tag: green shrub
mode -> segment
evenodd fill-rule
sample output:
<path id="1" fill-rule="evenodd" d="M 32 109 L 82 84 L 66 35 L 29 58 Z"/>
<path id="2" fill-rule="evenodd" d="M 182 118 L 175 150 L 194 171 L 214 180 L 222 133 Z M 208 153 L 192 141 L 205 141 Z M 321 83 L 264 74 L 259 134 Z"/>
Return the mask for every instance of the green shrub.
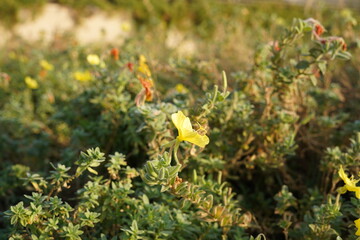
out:
<path id="1" fill-rule="evenodd" d="M 0 124 L 1 195 L 5 200 L 0 203 L 4 211 L 2 237 L 13 239 L 254 239 L 251 235 L 257 235 L 256 239 L 334 239 L 356 239 L 355 228 L 350 225 L 360 216 L 358 199 L 348 197 L 357 192 L 356 180 L 344 175 L 339 169 L 347 169 L 358 172 L 360 138 L 356 104 L 345 105 L 359 98 L 355 95 L 347 94 L 343 82 L 327 76 L 336 76 L 336 66 L 342 61 L 350 62 L 351 56 L 343 39 L 335 36 L 324 37 L 323 26 L 314 19 L 295 19 L 277 40 L 257 46 L 251 68 L 220 75 L 214 63 L 192 59 L 171 59 L 169 64 L 156 63 L 155 59 L 147 58 L 130 42 L 125 45 L 118 57 L 115 50 L 103 52 L 94 48 L 85 48 L 74 45 L 50 51 L 33 50 L 28 46 L 8 53 L 9 58 L 1 59 Z M 337 190 L 340 180 L 337 173 L 346 184 Z"/>

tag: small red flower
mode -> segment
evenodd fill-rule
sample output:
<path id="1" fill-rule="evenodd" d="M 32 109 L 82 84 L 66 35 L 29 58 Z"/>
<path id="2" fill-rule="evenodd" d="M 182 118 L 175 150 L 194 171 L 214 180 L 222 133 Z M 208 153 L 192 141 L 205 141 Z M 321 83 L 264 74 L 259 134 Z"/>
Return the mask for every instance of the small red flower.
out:
<path id="1" fill-rule="evenodd" d="M 327 42 L 327 40 L 325 39 L 320 39 L 320 43 L 322 44 L 326 44 Z"/>
<path id="2" fill-rule="evenodd" d="M 318 41 L 322 44 L 331 43 L 336 42 L 340 44 L 342 50 L 345 51 L 347 50 L 347 45 L 344 39 L 340 37 L 332 36 L 325 38 L 319 38 Z"/>
<path id="3" fill-rule="evenodd" d="M 130 72 L 131 71 L 132 73 L 134 66 L 134 64 L 130 62 L 129 61 L 126 65 Z"/>
<path id="4" fill-rule="evenodd" d="M 317 36 L 321 36 L 323 34 L 325 30 L 323 26 L 319 24 L 315 24 L 314 29 L 314 31 Z"/>
<path id="5" fill-rule="evenodd" d="M 119 50 L 116 48 L 112 48 L 110 52 L 110 54 L 114 60 L 119 60 Z"/>

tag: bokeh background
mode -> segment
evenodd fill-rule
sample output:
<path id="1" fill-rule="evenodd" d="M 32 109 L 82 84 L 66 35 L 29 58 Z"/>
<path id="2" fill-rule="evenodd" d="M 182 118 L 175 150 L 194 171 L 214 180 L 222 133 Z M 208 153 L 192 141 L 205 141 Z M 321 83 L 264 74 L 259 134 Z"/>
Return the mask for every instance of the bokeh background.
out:
<path id="1" fill-rule="evenodd" d="M 272 239 L 286 239 L 279 218 L 277 201 L 293 214 L 293 240 L 298 236 L 313 236 L 308 224 L 316 224 L 320 216 L 335 216 L 333 226 L 348 239 L 355 239 L 353 221 L 360 213 L 354 211 L 348 196 L 343 212 L 346 217 L 342 218 L 325 203 L 336 197 L 336 185 L 340 181 L 336 174 L 342 158 L 358 154 L 360 138 L 353 141 L 353 148 L 344 153 L 355 133 L 360 131 L 360 27 L 360 0 L 282 0 L 276 1 L 254 0 L 37 0 L 0 0 L 0 212 L 5 211 L 31 193 L 35 189 L 23 182 L 30 172 L 38 172 L 46 176 L 53 169 L 49 163 L 61 163 L 71 167 L 81 152 L 92 147 L 99 147 L 106 155 L 118 151 L 125 154 L 130 167 L 142 168 L 149 157 L 158 153 L 156 134 L 169 129 L 162 123 L 177 109 L 192 108 L 205 99 L 205 92 L 210 92 L 215 83 L 222 87 L 221 71 L 226 70 L 231 101 L 223 103 L 209 117 L 211 144 L 199 156 L 188 151 L 189 167 L 183 174 L 190 179 L 193 169 L 215 182 L 217 171 L 222 171 L 225 179 L 236 193 L 239 206 L 259 220 L 246 226 L 247 234 L 264 233 Z M 277 90 L 271 119 L 259 119 L 263 109 L 270 101 L 265 101 L 265 90 L 257 86 L 265 83 L 271 85 L 272 74 L 278 74 L 278 69 L 269 70 L 272 48 L 296 18 L 302 19 L 315 18 L 325 29 L 324 36 L 341 36 L 346 43 L 346 49 L 351 55 L 351 59 L 335 60 L 326 55 L 320 72 L 315 66 L 313 74 L 318 80 L 317 87 L 305 82 L 299 95 L 288 103 L 281 100 L 289 98 L 286 86 Z M 146 58 L 155 86 L 154 99 L 145 110 L 138 111 L 133 101 L 142 87 L 131 68 L 140 64 L 142 58 Z M 277 63 L 291 70 L 283 73 L 289 75 L 303 67 L 296 64 L 312 46 L 324 46 L 309 33 L 304 38 L 289 47 L 283 54 L 293 61 Z M 146 191 L 151 201 L 174 202 L 174 198 L 156 193 L 137 177 L 135 197 Z M 76 186 L 59 196 L 73 205 L 78 204 L 74 195 L 86 178 L 77 181 Z M 0 238 L 8 233 L 9 221 L 0 215 Z M 98 56 L 99 64 L 90 64 L 87 57 L 94 54 Z M 348 169 L 358 169 L 355 158 L 348 165 Z M 304 105 L 295 104 L 301 102 L 304 93 Z M 291 191 L 297 199 L 295 205 Z M 119 58 L 114 58 L 114 48 Z"/>

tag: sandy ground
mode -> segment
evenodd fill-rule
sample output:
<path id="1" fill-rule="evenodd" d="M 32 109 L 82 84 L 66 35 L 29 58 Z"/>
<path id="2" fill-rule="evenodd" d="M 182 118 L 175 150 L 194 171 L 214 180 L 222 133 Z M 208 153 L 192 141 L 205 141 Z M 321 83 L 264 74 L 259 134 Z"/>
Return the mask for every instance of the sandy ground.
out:
<path id="1" fill-rule="evenodd" d="M 51 41 L 56 35 L 67 33 L 71 33 L 77 40 L 80 44 L 84 44 L 100 42 L 111 43 L 121 45 L 127 38 L 131 37 L 133 27 L 133 23 L 129 13 L 124 12 L 110 15 L 100 10 L 88 17 L 81 19 L 80 24 L 76 22 L 72 15 L 72 12 L 69 8 L 55 4 L 50 3 L 45 5 L 41 12 L 37 14 L 35 18 L 26 10 L 21 11 L 19 15 L 20 21 L 11 31 L 7 30 L 0 26 L 0 47 L 6 47 L 6 44 L 9 43 L 14 36 L 20 37 L 30 42 L 34 42 L 40 40 L 47 42 Z M 185 38 L 183 33 L 174 29 L 167 32 L 166 48 L 174 49 L 180 53 L 187 55 L 191 55 L 195 53 L 197 47 L 195 42 Z"/>
<path id="2" fill-rule="evenodd" d="M 11 31 L 6 30 L 0 26 L 0 45 L 5 45 L 14 36 L 18 36 L 31 42 L 39 40 L 47 41 L 51 41 L 55 35 L 62 34 L 70 32 L 76 37 L 79 43 L 104 42 L 121 42 L 125 39 L 130 36 L 132 21 L 126 14 L 108 15 L 101 11 L 99 11 L 84 19 L 78 24 L 75 21 L 71 14 L 71 10 L 65 7 L 49 3 L 42 10 L 34 19 L 30 13 L 24 10 L 20 12 L 20 23 L 15 26 Z"/>

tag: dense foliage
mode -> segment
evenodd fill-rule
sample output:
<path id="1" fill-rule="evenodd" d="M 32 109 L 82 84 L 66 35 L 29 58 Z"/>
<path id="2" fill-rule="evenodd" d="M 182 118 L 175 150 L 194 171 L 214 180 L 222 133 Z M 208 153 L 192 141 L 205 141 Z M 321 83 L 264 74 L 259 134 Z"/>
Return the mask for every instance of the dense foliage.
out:
<path id="1" fill-rule="evenodd" d="M 356 239 L 360 234 L 360 188 L 357 184 L 360 163 L 359 59 L 356 20 L 347 9 L 323 23 L 311 18 L 284 23 L 278 17 L 259 15 L 263 19 L 244 18 L 245 32 L 251 39 L 242 41 L 239 30 L 230 25 L 222 44 L 219 38 L 199 40 L 211 50 L 196 57 L 180 57 L 168 50 L 157 53 L 158 46 L 142 43 L 144 36 L 155 36 L 160 28 L 149 33 L 139 30 L 139 34 L 120 47 L 108 46 L 79 46 L 72 39 L 62 38 L 40 47 L 21 41 L 5 50 L 0 60 L 0 208 L 0 239 L 255 239 L 324 239 Z M 241 58 L 237 40 L 251 52 L 251 62 Z M 215 37 L 228 22 L 228 18 L 211 28 Z M 233 58 L 227 60 L 226 49 Z M 211 55 L 215 58 L 203 60 Z"/>

